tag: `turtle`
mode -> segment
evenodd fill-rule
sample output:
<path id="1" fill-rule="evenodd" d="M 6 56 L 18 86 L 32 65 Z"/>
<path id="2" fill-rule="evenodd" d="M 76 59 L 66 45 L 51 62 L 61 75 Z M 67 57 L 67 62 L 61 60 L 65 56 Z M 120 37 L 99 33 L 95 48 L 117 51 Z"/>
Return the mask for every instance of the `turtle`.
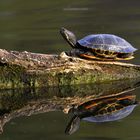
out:
<path id="1" fill-rule="evenodd" d="M 124 39 L 118 36 L 111 34 L 94 34 L 88 35 L 83 38 L 79 40 L 77 40 L 75 34 L 72 32 L 63 27 L 60 30 L 60 32 L 63 38 L 70 44 L 73 49 L 69 52 L 67 54 L 71 56 L 77 56 L 85 59 L 104 60 L 129 60 L 134 58 L 133 54 L 137 49 L 135 48 L 129 43 Z"/>
<path id="2" fill-rule="evenodd" d="M 121 119 L 129 115 L 138 104 L 139 104 L 137 100 L 136 102 L 136 95 L 127 94 L 126 96 L 125 94 L 123 95 L 124 94 L 115 96 L 117 95 L 110 96 L 94 99 L 90 101 L 84 103 L 80 105 L 76 108 L 73 108 L 69 111 L 72 112 L 74 114 L 72 118 L 68 124 L 65 131 L 66 134 L 70 135 L 77 131 L 79 128 L 81 120 L 92 122 L 96 122 L 96 123 L 100 122 L 101 123 L 105 122 L 114 121 Z"/>

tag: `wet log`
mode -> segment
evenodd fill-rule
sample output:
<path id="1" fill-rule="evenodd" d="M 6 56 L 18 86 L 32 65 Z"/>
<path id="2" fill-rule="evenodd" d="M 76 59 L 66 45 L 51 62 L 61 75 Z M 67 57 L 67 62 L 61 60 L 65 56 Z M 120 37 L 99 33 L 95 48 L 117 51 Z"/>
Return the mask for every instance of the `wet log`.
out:
<path id="1" fill-rule="evenodd" d="M 112 61 L 94 61 L 82 59 L 80 58 L 67 56 L 65 52 L 63 52 L 59 55 L 53 55 L 33 53 L 24 51 L 24 52 L 13 51 L 9 51 L 1 49 L 0 50 L 0 89 L 11 88 L 35 87 L 52 86 L 72 85 L 79 84 L 95 83 L 106 82 L 116 80 L 120 80 L 137 78 L 140 77 L 140 66 L 127 63 L 118 62 Z"/>

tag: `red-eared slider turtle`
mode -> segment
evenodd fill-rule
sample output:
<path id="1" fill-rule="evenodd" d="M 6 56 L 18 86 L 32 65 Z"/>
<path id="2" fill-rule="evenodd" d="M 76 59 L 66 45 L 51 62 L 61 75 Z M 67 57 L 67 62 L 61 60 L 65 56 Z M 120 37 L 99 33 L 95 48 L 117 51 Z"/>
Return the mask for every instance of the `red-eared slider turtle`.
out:
<path id="1" fill-rule="evenodd" d="M 80 57 L 89 59 L 106 60 L 129 60 L 134 58 L 133 55 L 134 51 L 138 50 L 136 49 L 129 43 L 125 40 L 115 35 L 111 34 L 95 34 L 89 35 L 77 41 L 76 36 L 70 31 L 64 28 L 61 28 L 60 32 L 63 37 L 74 49 L 74 50 L 69 53 L 69 55 L 76 55 Z"/>
<path id="2" fill-rule="evenodd" d="M 106 122 L 118 120 L 123 118 L 127 116 L 131 113 L 138 103 L 135 99 L 137 97 L 134 95 L 127 95 L 124 94 L 115 96 L 98 98 L 87 102 L 81 105 L 76 108 L 74 108 L 71 110 L 74 115 L 70 121 L 65 131 L 66 134 L 71 134 L 78 130 L 78 129 L 80 125 L 80 121 L 83 120 L 91 122 Z"/>

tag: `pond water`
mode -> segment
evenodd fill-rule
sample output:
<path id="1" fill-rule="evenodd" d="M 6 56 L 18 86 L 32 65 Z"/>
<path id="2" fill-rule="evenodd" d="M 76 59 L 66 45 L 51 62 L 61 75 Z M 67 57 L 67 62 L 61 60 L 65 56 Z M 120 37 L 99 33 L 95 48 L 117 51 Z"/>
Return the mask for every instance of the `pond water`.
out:
<path id="1" fill-rule="evenodd" d="M 23 0 L 0 0 L 0 45 L 2 49 L 22 51 L 28 51 L 40 53 L 53 53 L 58 54 L 63 51 L 67 51 L 71 49 L 69 45 L 65 42 L 59 33 L 60 27 L 66 27 L 75 33 L 79 39 L 88 34 L 99 33 L 108 33 L 115 34 L 124 38 L 132 44 L 136 48 L 140 49 L 140 41 L 139 37 L 140 33 L 140 1 L 136 0 L 91 0 L 61 0 L 57 1 L 43 0 L 40 1 L 34 0 L 27 1 Z M 112 87 L 116 89 L 120 86 L 103 86 L 99 87 L 96 85 L 83 85 L 78 88 L 68 87 L 60 89 L 55 88 L 49 89 L 49 98 L 47 92 L 43 90 L 39 91 L 35 89 L 27 91 L 11 91 L 4 90 L 0 91 L 1 97 L 0 112 L 1 116 L 0 123 L 5 124 L 3 133 L 0 136 L 0 140 L 32 139 L 37 140 L 52 139 L 70 139 L 91 140 L 89 139 L 98 140 L 136 140 L 140 139 L 140 135 L 139 131 L 140 127 L 140 106 L 137 106 L 129 116 L 121 120 L 105 123 L 93 123 L 81 121 L 80 128 L 77 132 L 69 136 L 64 133 L 67 124 L 71 118 L 72 114 L 68 115 L 64 114 L 62 110 L 62 105 L 56 103 L 57 106 L 51 108 L 47 108 L 47 111 L 42 110 L 40 113 L 38 108 L 36 113 L 33 112 L 37 109 L 32 109 L 36 103 L 40 107 L 40 101 L 44 103 L 43 97 L 49 102 L 57 99 L 55 97 L 51 97 L 51 93 L 53 93 L 61 99 L 69 98 L 68 95 L 74 98 L 76 93 L 76 97 L 84 98 L 87 93 L 90 95 L 99 95 L 99 93 L 112 93 Z M 135 59 L 131 60 L 130 63 L 139 64 L 140 51 L 138 50 L 135 55 Z M 136 95 L 136 99 L 140 101 L 139 88 L 136 88 L 132 93 Z M 28 106 L 32 105 L 31 109 L 27 110 L 26 114 L 22 114 L 25 105 L 28 105 L 28 102 L 32 102 Z M 8 116 L 6 120 L 3 117 L 4 113 L 9 114 L 13 111 L 15 111 L 12 116 Z M 109 89 L 104 92 L 101 89 Z M 41 108 L 46 107 L 46 101 L 44 106 Z M 117 93 L 122 90 L 118 89 Z M 1 122 L 5 120 L 7 122 Z"/>
<path id="2" fill-rule="evenodd" d="M 134 140 L 140 138 L 139 130 L 140 118 L 140 105 L 139 107 L 140 97 L 139 90 L 140 84 L 139 79 L 131 81 L 116 81 L 116 82 L 93 85 L 94 84 L 86 85 L 79 85 L 68 88 L 69 87 L 51 87 L 47 89 L 29 89 L 7 90 L 1 90 L 0 95 L 1 104 L 0 109 L 0 131 L 1 129 L 0 139 L 4 140 L 29 139 L 41 140 L 44 139 L 84 139 L 107 140 L 114 139 L 123 140 L 127 139 Z M 130 108 L 133 104 L 137 105 L 131 109 L 126 108 L 128 113 L 124 113 L 124 118 L 119 120 L 99 123 L 81 120 L 80 124 L 80 128 L 75 127 L 75 122 L 69 126 L 73 127 L 74 125 L 76 131 L 69 135 L 65 134 L 65 131 L 73 115 L 72 112 L 67 114 L 67 112 L 79 105 L 85 104 L 89 107 L 93 107 L 93 111 L 95 113 L 93 103 L 88 103 L 95 100 L 101 100 L 101 102 L 95 102 L 98 103 L 104 103 L 99 107 L 105 107 L 105 105 L 109 106 L 120 103 L 126 104 L 127 103 Z M 121 114 L 115 116 L 123 116 L 123 113 L 118 113 Z M 117 102 L 121 100 L 124 102 Z M 106 103 L 109 98 L 109 100 L 106 105 Z M 128 101 L 125 99 L 131 99 Z"/>
<path id="3" fill-rule="evenodd" d="M 0 0 L 0 44 L 1 48 L 10 50 L 29 51 L 43 53 L 59 53 L 63 51 L 70 50 L 70 46 L 64 41 L 59 33 L 60 27 L 65 27 L 69 29 L 75 33 L 79 39 L 89 34 L 100 33 L 108 33 L 115 34 L 124 38 L 130 42 L 133 46 L 139 49 L 140 43 L 139 34 L 140 26 L 140 8 L 139 10 L 140 1 L 136 0 L 102 0 L 70 0 L 72 1 L 64 0 L 59 0 L 57 3 L 56 1 L 44 0 L 39 1 L 37 0 L 31 0 L 27 2 L 23 0 Z M 139 63 L 139 56 L 140 52 L 137 51 L 135 56 L 137 57 L 131 62 L 135 63 Z"/>

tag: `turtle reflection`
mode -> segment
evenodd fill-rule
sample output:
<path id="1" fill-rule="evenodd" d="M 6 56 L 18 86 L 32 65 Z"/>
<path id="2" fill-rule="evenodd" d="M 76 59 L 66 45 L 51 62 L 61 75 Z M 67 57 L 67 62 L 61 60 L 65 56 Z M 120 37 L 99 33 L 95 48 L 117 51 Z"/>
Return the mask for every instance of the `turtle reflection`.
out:
<path id="1" fill-rule="evenodd" d="M 83 120 L 91 122 L 104 122 L 115 121 L 123 118 L 129 115 L 138 104 L 138 101 L 136 101 L 136 95 L 128 94 L 129 93 L 125 94 L 111 95 L 112 96 L 101 97 L 87 102 L 82 104 L 77 107 L 71 109 L 70 112 L 72 112 L 74 115 L 66 128 L 65 133 L 67 134 L 71 134 L 78 130 L 80 123 L 81 120 Z"/>

